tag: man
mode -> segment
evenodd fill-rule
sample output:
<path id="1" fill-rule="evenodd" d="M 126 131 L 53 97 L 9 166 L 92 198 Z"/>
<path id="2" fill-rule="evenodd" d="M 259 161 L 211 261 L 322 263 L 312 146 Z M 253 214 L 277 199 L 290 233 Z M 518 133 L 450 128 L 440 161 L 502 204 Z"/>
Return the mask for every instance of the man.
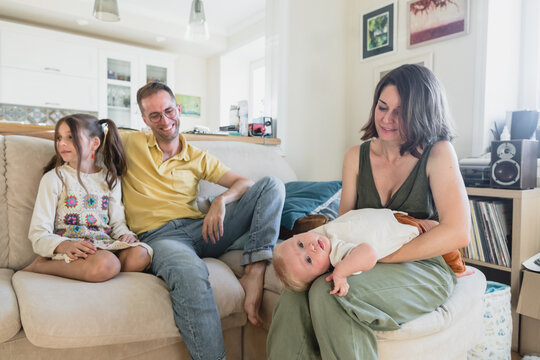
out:
<path id="1" fill-rule="evenodd" d="M 265 265 L 272 256 L 272 252 L 279 233 L 279 225 L 284 199 L 284 185 L 273 177 L 265 177 L 256 183 L 233 172 L 216 158 L 204 151 L 191 146 L 179 132 L 180 120 L 180 109 L 170 88 L 163 84 L 152 81 L 138 90 L 137 99 L 144 123 L 152 130 L 152 135 L 141 132 L 123 134 L 123 141 L 127 158 L 128 171 L 122 180 L 124 201 L 128 226 L 138 235 L 140 240 L 150 245 L 155 252 L 150 270 L 165 281 L 170 288 L 176 323 L 193 359 L 223 359 L 225 355 L 220 319 L 208 278 L 208 271 L 201 257 L 217 257 L 224 253 L 233 241 L 249 230 L 249 239 L 245 245 L 242 263 L 245 267 L 245 274 L 240 280 L 246 294 L 244 308 L 251 323 L 261 325 L 258 313 L 262 296 Z M 216 183 L 229 189 L 213 200 L 207 214 L 201 214 L 196 205 L 199 179 Z"/>

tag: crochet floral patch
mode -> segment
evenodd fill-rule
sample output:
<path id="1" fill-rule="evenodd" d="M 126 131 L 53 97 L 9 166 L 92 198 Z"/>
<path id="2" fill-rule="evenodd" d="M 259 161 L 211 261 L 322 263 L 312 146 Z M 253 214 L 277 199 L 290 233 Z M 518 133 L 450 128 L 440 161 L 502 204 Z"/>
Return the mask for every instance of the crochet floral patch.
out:
<path id="1" fill-rule="evenodd" d="M 92 194 L 89 194 L 84 197 L 84 204 L 85 208 L 90 209 L 95 209 L 97 206 L 98 200 L 97 196 Z"/>

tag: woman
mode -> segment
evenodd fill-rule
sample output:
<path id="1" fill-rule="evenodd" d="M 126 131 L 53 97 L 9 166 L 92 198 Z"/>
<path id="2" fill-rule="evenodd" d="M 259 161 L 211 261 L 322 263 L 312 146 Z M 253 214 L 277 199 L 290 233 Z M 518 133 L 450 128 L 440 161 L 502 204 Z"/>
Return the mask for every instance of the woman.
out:
<path id="1" fill-rule="evenodd" d="M 408 243 L 394 253 L 384 258 L 371 270 L 350 278 L 350 289 L 347 296 L 341 297 L 329 294 L 332 284 L 325 281 L 324 276 L 319 277 L 307 293 L 283 292 L 274 313 L 267 346 L 269 359 L 312 359 L 320 355 L 323 359 L 378 359 L 375 330 L 396 330 L 402 324 L 432 311 L 445 301 L 452 292 L 457 279 L 440 255 L 468 245 L 470 230 L 470 217 L 466 192 L 459 171 L 456 154 L 450 143 L 452 136 L 445 95 L 441 85 L 429 69 L 416 65 L 402 65 L 382 78 L 375 91 L 369 122 L 364 126 L 362 140 L 370 140 L 348 150 L 343 162 L 343 186 L 339 215 L 360 208 L 387 208 L 406 212 L 415 218 L 439 220 L 439 225 Z"/>

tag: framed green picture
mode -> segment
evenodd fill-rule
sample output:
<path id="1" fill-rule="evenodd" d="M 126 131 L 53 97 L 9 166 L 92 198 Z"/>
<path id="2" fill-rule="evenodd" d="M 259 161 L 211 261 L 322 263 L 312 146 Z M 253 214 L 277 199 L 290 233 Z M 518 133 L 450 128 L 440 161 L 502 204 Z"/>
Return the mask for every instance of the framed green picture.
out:
<path id="1" fill-rule="evenodd" d="M 181 116 L 194 117 L 201 117 L 201 97 L 199 96 L 181 95 L 183 94 L 175 94 L 176 101 L 180 105 L 181 111 Z"/>
<path id="2" fill-rule="evenodd" d="M 390 4 L 370 12 L 363 15 L 362 20 L 362 37 L 363 41 L 362 50 L 362 58 L 365 59 L 393 51 L 395 47 L 394 43 L 395 41 L 395 11 L 394 13 L 395 3 Z"/>

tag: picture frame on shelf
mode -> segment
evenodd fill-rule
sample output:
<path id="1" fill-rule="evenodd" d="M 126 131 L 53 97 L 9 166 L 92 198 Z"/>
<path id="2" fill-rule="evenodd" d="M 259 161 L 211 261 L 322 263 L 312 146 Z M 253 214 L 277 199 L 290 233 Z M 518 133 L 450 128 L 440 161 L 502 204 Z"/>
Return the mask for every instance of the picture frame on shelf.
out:
<path id="1" fill-rule="evenodd" d="M 395 51 L 395 34 L 397 17 L 395 13 L 395 2 L 392 3 L 365 14 L 362 17 L 362 37 L 362 59 L 364 60 L 379 55 L 389 53 Z"/>
<path id="2" fill-rule="evenodd" d="M 175 94 L 175 98 L 181 109 L 181 113 L 180 116 L 193 117 L 200 118 L 201 114 L 201 96 L 194 96 L 179 94 Z"/>
<path id="3" fill-rule="evenodd" d="M 407 4 L 406 10 L 407 24 L 407 47 L 411 48 L 424 45 L 469 34 L 470 0 L 410 0 Z"/>
<path id="4" fill-rule="evenodd" d="M 407 64 L 415 64 L 424 66 L 433 71 L 433 55 L 432 51 L 427 53 L 423 54 L 401 60 L 385 64 L 375 68 L 374 71 L 374 89 L 377 84 L 387 73 L 396 68 L 402 65 Z"/>

